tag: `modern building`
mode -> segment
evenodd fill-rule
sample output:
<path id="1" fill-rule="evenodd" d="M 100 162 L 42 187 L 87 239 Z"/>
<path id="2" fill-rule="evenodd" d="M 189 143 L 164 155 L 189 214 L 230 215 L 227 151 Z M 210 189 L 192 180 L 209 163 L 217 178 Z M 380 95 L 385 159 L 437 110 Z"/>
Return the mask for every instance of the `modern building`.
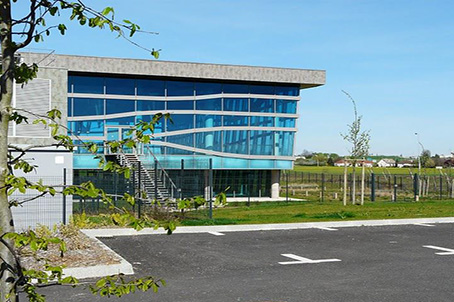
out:
<path id="1" fill-rule="evenodd" d="M 209 171 L 212 171 L 214 193 L 228 188 L 228 196 L 266 196 L 276 198 L 279 194 L 279 180 L 281 171 L 293 168 L 296 125 L 301 90 L 325 84 L 325 71 L 313 70 L 209 64 L 62 55 L 37 53 L 21 53 L 21 59 L 29 63 L 39 63 L 38 78 L 23 87 L 16 88 L 21 90 L 34 89 L 34 97 L 41 99 L 40 103 L 33 103 L 33 111 L 43 113 L 52 108 L 58 108 L 63 114 L 63 122 L 68 124 L 68 131 L 74 140 L 97 143 L 101 154 L 108 153 L 103 147 L 104 141 L 121 139 L 138 121 L 150 121 L 155 113 L 170 113 L 171 120 L 162 120 L 156 125 L 152 142 L 135 150 L 123 151 L 134 156 L 124 156 L 124 162 L 131 164 L 140 163 L 144 170 L 143 180 L 153 182 L 159 180 L 152 172 L 156 163 L 172 181 L 167 182 L 167 186 L 172 185 L 183 195 L 206 193 Z M 101 179 L 103 174 L 95 158 L 79 147 L 73 154 L 74 181 L 87 178 Z M 43 129 L 30 137 L 30 132 L 21 125 L 15 125 L 11 131 L 11 138 L 18 144 L 44 143 L 52 141 L 49 130 Z M 27 100 L 18 99 L 15 103 L 18 107 Z"/>

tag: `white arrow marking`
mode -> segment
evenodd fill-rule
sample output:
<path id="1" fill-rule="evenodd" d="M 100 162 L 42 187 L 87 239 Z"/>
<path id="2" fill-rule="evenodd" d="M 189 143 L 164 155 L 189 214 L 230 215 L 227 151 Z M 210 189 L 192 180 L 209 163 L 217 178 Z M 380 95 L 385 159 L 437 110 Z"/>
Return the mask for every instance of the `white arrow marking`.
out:
<path id="1" fill-rule="evenodd" d="M 434 225 L 423 223 L 415 223 L 414 225 L 421 226 L 432 227 L 436 226 Z"/>
<path id="2" fill-rule="evenodd" d="M 434 254 L 441 255 L 454 255 L 454 249 L 451 249 L 440 247 L 429 245 L 422 246 L 424 247 L 439 250 L 443 251 L 445 252 L 440 252 Z"/>
<path id="3" fill-rule="evenodd" d="M 207 232 L 210 234 L 217 236 L 221 236 L 225 235 L 225 234 L 218 232 Z"/>
<path id="4" fill-rule="evenodd" d="M 297 261 L 280 262 L 278 263 L 282 265 L 297 264 L 312 264 L 326 262 L 333 262 L 342 261 L 339 259 L 324 259 L 314 260 L 307 258 L 299 256 L 292 254 L 281 254 L 282 256 L 297 260 Z"/>
<path id="5" fill-rule="evenodd" d="M 321 230 L 333 231 L 337 231 L 338 229 L 326 227 L 314 227 Z"/>

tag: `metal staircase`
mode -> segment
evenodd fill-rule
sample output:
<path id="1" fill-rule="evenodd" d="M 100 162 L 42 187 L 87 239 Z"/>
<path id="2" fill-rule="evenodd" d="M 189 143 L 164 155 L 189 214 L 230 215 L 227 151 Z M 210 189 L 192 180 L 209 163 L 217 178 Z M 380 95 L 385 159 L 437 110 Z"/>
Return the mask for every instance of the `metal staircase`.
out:
<path id="1" fill-rule="evenodd" d="M 131 174 L 135 192 L 145 192 L 147 196 L 146 201 L 152 203 L 156 202 L 165 203 L 172 203 L 176 200 L 178 190 L 176 186 L 170 178 L 166 171 L 160 166 L 156 158 L 155 161 L 155 165 L 154 169 L 147 169 L 136 154 L 132 154 L 118 153 L 116 156 L 120 165 L 132 168 L 132 172 Z"/>

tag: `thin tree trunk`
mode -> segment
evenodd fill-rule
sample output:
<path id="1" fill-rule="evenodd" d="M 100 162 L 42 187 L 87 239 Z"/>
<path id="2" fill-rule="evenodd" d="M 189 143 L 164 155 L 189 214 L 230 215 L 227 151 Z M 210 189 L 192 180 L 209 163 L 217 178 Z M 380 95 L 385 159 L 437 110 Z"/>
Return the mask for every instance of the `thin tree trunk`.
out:
<path id="1" fill-rule="evenodd" d="M 14 69 L 14 49 L 12 49 L 11 22 L 11 9 L 9 0 L 2 0 L 0 3 L 0 22 L 2 75 L 0 81 L 0 178 L 0 234 L 14 232 L 14 225 L 11 211 L 8 200 L 6 185 L 6 179 L 9 173 L 8 168 L 8 128 L 9 118 L 11 114 L 11 105 L 13 85 Z M 12 241 L 3 239 L 0 243 L 0 254 L 2 271 L 0 271 L 0 301 L 9 301 L 13 302 L 17 301 L 15 283 L 17 270 L 16 259 Z M 10 294 L 9 300 L 5 300 L 7 294 Z"/>
<path id="2" fill-rule="evenodd" d="M 352 180 L 352 196 L 351 198 L 352 204 L 356 204 L 356 166 L 355 168 L 356 162 L 353 162 Z"/>
<path id="3" fill-rule="evenodd" d="M 343 196 L 343 205 L 346 206 L 347 204 L 347 181 L 348 183 L 347 174 L 347 164 L 348 163 L 344 162 L 344 179 Z"/>

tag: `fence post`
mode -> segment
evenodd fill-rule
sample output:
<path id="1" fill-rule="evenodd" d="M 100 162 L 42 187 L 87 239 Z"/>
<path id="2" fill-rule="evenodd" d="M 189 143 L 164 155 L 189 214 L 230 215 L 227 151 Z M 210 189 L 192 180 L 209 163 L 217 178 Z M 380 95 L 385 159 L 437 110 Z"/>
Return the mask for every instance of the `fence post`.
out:
<path id="1" fill-rule="evenodd" d="M 414 180 L 413 178 L 414 184 L 413 182 L 414 195 L 414 199 L 415 201 L 419 201 L 419 176 L 416 172 L 414 175 Z"/>
<path id="2" fill-rule="evenodd" d="M 132 186 L 130 194 L 135 198 L 136 192 L 136 165 L 134 164 L 133 163 L 131 168 L 132 174 Z M 135 203 L 132 207 L 134 214 L 135 212 Z"/>
<path id="3" fill-rule="evenodd" d="M 374 202 L 375 200 L 375 174 L 373 173 L 371 173 L 371 179 L 370 177 L 371 185 L 371 202 Z"/>
<path id="4" fill-rule="evenodd" d="M 179 186 L 180 194 L 179 198 L 181 199 L 183 198 L 182 195 L 183 195 L 182 192 L 184 181 L 184 159 L 181 159 L 181 163 L 180 178 L 180 182 Z"/>
<path id="5" fill-rule="evenodd" d="M 394 196 L 393 201 L 396 202 L 397 200 L 397 177 L 398 176 L 394 175 L 394 193 L 393 198 Z"/>
<path id="6" fill-rule="evenodd" d="M 209 201 L 209 219 L 212 219 L 213 213 L 213 207 L 212 209 L 213 203 L 213 169 L 212 158 L 210 158 L 209 161 Z"/>
<path id="7" fill-rule="evenodd" d="M 158 163 L 156 159 L 154 162 L 154 195 L 155 203 L 157 203 L 158 197 L 158 174 L 157 169 L 158 171 Z"/>
<path id="8" fill-rule="evenodd" d="M 321 190 L 322 194 L 321 197 L 321 201 L 324 202 L 324 193 L 325 179 L 325 175 L 323 172 L 321 176 L 322 180 L 322 192 Z"/>
<path id="9" fill-rule="evenodd" d="M 288 173 L 284 174 L 286 175 L 286 202 L 290 201 L 288 199 L 289 181 L 288 174 Z"/>
<path id="10" fill-rule="evenodd" d="M 440 189 L 439 193 L 440 197 L 440 201 L 443 197 L 443 193 L 442 191 L 443 183 L 443 179 L 441 175 L 439 177 Z"/>
<path id="11" fill-rule="evenodd" d="M 66 225 L 66 196 L 67 195 L 63 194 L 63 214 L 62 221 L 63 219 L 63 224 Z M 66 176 L 66 168 L 64 168 L 63 171 L 63 191 L 66 187 L 66 181 L 67 183 Z"/>

